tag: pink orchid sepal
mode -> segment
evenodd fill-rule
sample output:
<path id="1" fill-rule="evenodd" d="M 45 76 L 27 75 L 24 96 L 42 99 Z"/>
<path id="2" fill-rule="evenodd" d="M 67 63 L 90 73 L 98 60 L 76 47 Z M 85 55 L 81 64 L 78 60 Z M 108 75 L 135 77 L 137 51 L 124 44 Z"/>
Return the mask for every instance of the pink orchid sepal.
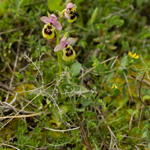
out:
<path id="1" fill-rule="evenodd" d="M 51 23 L 55 28 L 57 30 L 62 30 L 62 26 L 61 25 L 57 20 L 57 19 L 56 15 L 52 14 L 51 15 L 48 11 L 48 18 L 47 16 L 43 16 L 40 18 L 42 22 L 46 23 L 47 24 Z"/>
<path id="2" fill-rule="evenodd" d="M 68 47 L 66 46 L 76 42 L 77 40 L 77 38 L 70 38 L 66 39 L 68 38 L 64 36 L 60 41 L 60 44 L 59 44 L 54 48 L 54 52 L 57 52 L 65 48 L 66 47 Z"/>

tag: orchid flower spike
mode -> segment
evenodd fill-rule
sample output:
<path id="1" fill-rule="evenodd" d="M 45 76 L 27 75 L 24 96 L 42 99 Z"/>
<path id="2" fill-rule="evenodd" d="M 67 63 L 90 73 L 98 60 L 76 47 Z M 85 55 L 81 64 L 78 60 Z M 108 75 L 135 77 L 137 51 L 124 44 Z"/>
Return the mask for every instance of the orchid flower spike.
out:
<path id="1" fill-rule="evenodd" d="M 40 18 L 42 22 L 46 23 L 44 26 L 43 30 L 42 31 L 43 37 L 47 39 L 51 39 L 55 37 L 56 33 L 55 34 L 55 29 L 58 30 L 62 30 L 62 28 L 61 24 L 57 21 L 57 19 L 56 15 L 52 14 L 50 16 L 50 13 L 48 13 L 48 17 L 44 16 Z"/>
<path id="2" fill-rule="evenodd" d="M 68 22 L 71 23 L 75 21 L 76 21 L 77 17 L 77 9 L 76 11 L 77 6 L 74 4 L 70 2 L 70 4 L 69 2 L 66 6 L 65 13 L 64 13 L 66 18 L 68 18 Z"/>
<path id="3" fill-rule="evenodd" d="M 60 43 L 61 44 L 59 44 L 55 47 L 54 52 L 58 52 L 60 50 L 64 51 L 63 52 L 63 57 L 62 57 L 64 61 L 66 61 L 67 62 L 73 60 L 71 59 L 75 59 L 76 55 L 76 54 L 71 45 L 70 44 L 74 43 L 78 40 L 75 38 L 68 38 L 68 40 L 66 36 L 65 36 L 61 39 Z"/>

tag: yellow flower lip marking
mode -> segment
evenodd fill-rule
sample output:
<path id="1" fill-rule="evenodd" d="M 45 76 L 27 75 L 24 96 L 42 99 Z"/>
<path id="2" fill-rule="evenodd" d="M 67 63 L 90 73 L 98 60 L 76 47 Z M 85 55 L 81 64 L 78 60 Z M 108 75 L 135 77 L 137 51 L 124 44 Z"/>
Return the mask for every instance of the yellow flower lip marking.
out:
<path id="1" fill-rule="evenodd" d="M 112 89 L 118 89 L 118 86 L 115 84 L 113 84 L 112 87 Z"/>
<path id="2" fill-rule="evenodd" d="M 63 60 L 67 62 L 73 60 L 71 59 L 75 59 L 76 55 L 75 51 L 74 51 L 70 45 L 67 45 L 63 50 Z"/>
<path id="3" fill-rule="evenodd" d="M 72 8 L 68 13 L 68 14 L 70 18 L 70 19 L 67 20 L 71 22 L 72 22 L 76 20 L 77 18 L 77 12 L 75 8 Z"/>
<path id="4" fill-rule="evenodd" d="M 44 27 L 42 31 L 42 33 L 43 37 L 47 39 L 51 39 L 55 37 L 55 27 L 50 23 L 45 25 L 44 26 Z"/>
<path id="5" fill-rule="evenodd" d="M 128 55 L 135 59 L 139 59 L 139 55 L 135 54 L 137 53 L 131 54 L 133 53 L 129 52 Z"/>

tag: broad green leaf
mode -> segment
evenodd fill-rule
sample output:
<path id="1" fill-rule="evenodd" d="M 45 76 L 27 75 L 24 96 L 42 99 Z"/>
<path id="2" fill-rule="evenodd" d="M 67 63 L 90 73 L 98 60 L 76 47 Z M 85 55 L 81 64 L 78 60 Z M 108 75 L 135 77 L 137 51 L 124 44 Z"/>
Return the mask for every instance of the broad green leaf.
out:
<path id="1" fill-rule="evenodd" d="M 63 8 L 61 4 L 62 2 L 62 0 L 48 0 L 48 7 L 50 11 L 62 10 Z"/>
<path id="2" fill-rule="evenodd" d="M 80 72 L 82 68 L 81 64 L 79 63 L 74 63 L 71 68 L 71 72 L 73 76 L 77 76 Z"/>
<path id="3" fill-rule="evenodd" d="M 107 76 L 107 80 L 106 78 L 107 83 L 110 82 L 110 81 L 113 77 L 114 76 L 114 72 L 109 73 Z"/>

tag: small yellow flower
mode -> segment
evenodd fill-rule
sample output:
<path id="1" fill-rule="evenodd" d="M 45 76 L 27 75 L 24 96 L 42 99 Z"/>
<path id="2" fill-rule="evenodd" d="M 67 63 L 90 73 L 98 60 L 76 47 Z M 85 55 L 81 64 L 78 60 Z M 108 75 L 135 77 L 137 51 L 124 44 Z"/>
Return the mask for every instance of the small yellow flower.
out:
<path id="1" fill-rule="evenodd" d="M 133 53 L 129 52 L 128 55 L 135 59 L 139 59 L 139 55 L 135 54 L 137 53 L 131 54 Z"/>
<path id="2" fill-rule="evenodd" d="M 68 62 L 72 60 L 73 59 L 75 59 L 76 55 L 75 51 L 73 49 L 69 44 L 67 47 L 63 48 L 63 57 L 62 57 L 64 61 Z"/>
<path id="3" fill-rule="evenodd" d="M 42 32 L 43 37 L 47 39 L 51 39 L 55 37 L 56 33 L 55 32 L 55 28 L 52 24 L 51 26 L 51 23 L 47 24 L 45 24 L 43 29 Z"/>
<path id="4" fill-rule="evenodd" d="M 118 89 L 118 86 L 115 84 L 113 84 L 112 87 L 112 89 Z"/>
<path id="5" fill-rule="evenodd" d="M 137 55 L 133 58 L 138 59 L 139 59 L 139 55 Z"/>
<path id="6" fill-rule="evenodd" d="M 97 66 L 97 62 L 96 61 L 91 65 L 94 67 L 96 67 Z"/>
<path id="7" fill-rule="evenodd" d="M 128 54 L 130 57 L 132 55 L 130 51 Z"/>

